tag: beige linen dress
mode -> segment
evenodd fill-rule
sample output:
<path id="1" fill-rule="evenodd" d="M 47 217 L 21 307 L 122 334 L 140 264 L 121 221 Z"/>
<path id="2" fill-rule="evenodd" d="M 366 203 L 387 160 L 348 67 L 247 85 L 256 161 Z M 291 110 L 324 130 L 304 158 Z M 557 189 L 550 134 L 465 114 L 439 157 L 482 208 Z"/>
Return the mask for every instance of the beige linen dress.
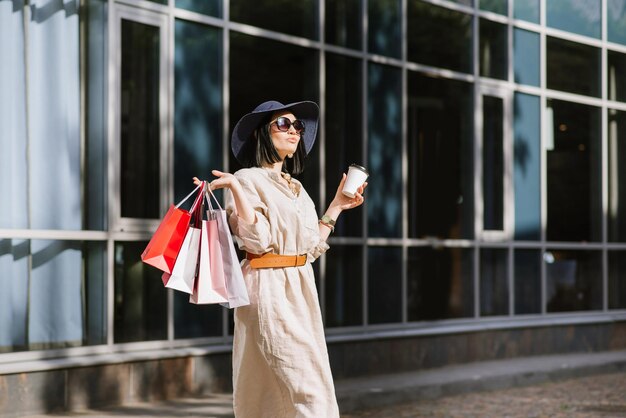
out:
<path id="1" fill-rule="evenodd" d="M 247 168 L 235 173 L 256 213 L 256 224 L 248 224 L 238 218 L 231 193 L 226 193 L 227 209 L 230 225 L 240 249 L 256 254 L 272 253 L 284 255 L 307 254 L 307 263 L 300 267 L 252 269 L 246 259 L 242 265 L 251 305 L 235 309 L 233 358 L 234 412 L 239 418 L 258 417 L 276 418 L 289 417 L 330 418 L 339 416 L 329 362 L 317 292 L 311 263 L 329 248 L 327 243 L 320 239 L 317 214 L 312 200 L 298 181 L 293 179 L 300 194 L 296 196 L 281 180 L 279 175 L 263 168 Z"/>

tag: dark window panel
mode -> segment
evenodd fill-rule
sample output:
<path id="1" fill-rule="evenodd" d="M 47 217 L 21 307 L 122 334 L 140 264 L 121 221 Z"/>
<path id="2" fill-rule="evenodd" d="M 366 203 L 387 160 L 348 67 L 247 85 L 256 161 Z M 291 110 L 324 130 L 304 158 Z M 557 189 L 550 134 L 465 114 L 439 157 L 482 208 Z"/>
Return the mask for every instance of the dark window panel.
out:
<path id="1" fill-rule="evenodd" d="M 361 0 L 334 0 L 325 4 L 326 19 L 325 26 L 325 41 L 328 43 L 349 48 L 362 50 L 362 21 Z"/>
<path id="2" fill-rule="evenodd" d="M 390 247 L 369 247 L 368 268 L 368 323 L 373 324 L 402 322 L 402 253 L 400 248 Z"/>
<path id="3" fill-rule="evenodd" d="M 541 313 L 542 309 L 541 302 L 541 251 L 537 250 L 515 249 L 514 254 L 514 288 L 515 306 L 514 313 L 517 315 Z"/>
<path id="4" fill-rule="evenodd" d="M 552 126 L 546 139 L 547 151 L 547 239 L 551 241 L 601 241 L 601 157 L 600 134 L 600 109 L 589 106 L 561 101 L 553 100 L 548 103 L 548 115 L 552 114 Z M 546 123 L 550 124 L 550 115 Z"/>
<path id="5" fill-rule="evenodd" d="M 551 37 L 547 37 L 547 55 L 546 60 L 547 88 L 594 97 L 600 97 L 601 75 L 600 49 L 582 44 Z"/>
<path id="6" fill-rule="evenodd" d="M 508 315 L 509 311 L 508 259 L 508 250 L 504 249 L 480 249 L 480 316 Z"/>
<path id="7" fill-rule="evenodd" d="M 463 82 L 429 77 L 416 73 L 408 72 L 408 173 L 409 237 L 416 238 L 434 236 L 445 238 L 472 238 L 474 234 L 473 185 L 474 178 L 473 159 L 473 89 L 471 84 Z"/>
<path id="8" fill-rule="evenodd" d="M 602 264 L 601 253 L 597 251 L 565 250 L 550 250 L 545 253 L 544 258 L 546 264 L 547 312 L 562 312 L 598 310 L 602 310 Z"/>
<path id="9" fill-rule="evenodd" d="M 326 167 L 324 171 L 326 179 L 326 199 L 328 204 L 334 197 L 343 172 L 347 173 L 350 164 L 354 163 L 365 166 L 363 160 L 362 95 L 362 60 L 326 53 L 326 112 L 325 116 L 326 136 L 325 157 Z M 359 208 L 340 218 L 335 228 L 334 236 L 363 236 L 363 209 Z"/>
<path id="10" fill-rule="evenodd" d="M 504 119 L 503 99 L 485 95 L 483 96 L 482 169 L 483 199 L 483 230 L 504 230 L 504 225 L 504 144 L 503 117 Z"/>
<path id="11" fill-rule="evenodd" d="M 433 320 L 470 317 L 474 316 L 473 253 L 473 249 L 449 248 L 409 248 L 407 291 L 408 321 L 414 321 Z"/>
<path id="12" fill-rule="evenodd" d="M 609 139 L 608 150 L 609 154 L 608 159 L 609 163 L 608 174 L 609 189 L 608 190 L 608 239 L 612 242 L 626 242 L 626 112 L 609 109 L 608 114 L 608 131 Z"/>
<path id="13" fill-rule="evenodd" d="M 617 101 L 626 102 L 626 80 L 624 76 L 626 73 L 626 54 L 608 50 L 608 72 L 607 76 L 608 80 L 608 99 Z M 626 21 L 626 13 L 624 17 Z"/>
<path id="14" fill-rule="evenodd" d="M 247 0 L 230 0 L 230 18 L 235 21 L 282 33 L 298 36 L 311 39 L 318 39 L 318 0 L 300 0 L 296 1 L 278 0 L 256 0 L 253 5 Z"/>
<path id="15" fill-rule="evenodd" d="M 368 0 L 368 52 L 400 58 L 401 54 L 401 1 L 397 0 Z"/>
<path id="16" fill-rule="evenodd" d="M 115 245 L 114 298 L 114 339 L 115 343 L 157 340 L 165 340 L 167 336 L 167 308 L 167 293 L 161 279 L 162 272 L 141 262 L 140 257 L 148 242 L 117 242 Z"/>
<path id="17" fill-rule="evenodd" d="M 407 36 L 409 61 L 472 74 L 472 17 L 468 14 L 428 4 L 418 1 L 409 1 L 407 7 L 407 18 L 409 22 Z"/>
<path id="18" fill-rule="evenodd" d="M 626 251 L 610 251 L 608 261 L 608 275 L 609 279 L 608 288 L 608 305 L 609 309 L 626 309 Z"/>
<path id="19" fill-rule="evenodd" d="M 508 76 L 508 30 L 507 25 L 490 21 L 485 19 L 480 19 L 479 35 L 480 43 L 480 75 L 484 77 L 497 78 L 495 79 L 507 80 Z"/>
<path id="20" fill-rule="evenodd" d="M 159 92 L 160 35 L 158 27 L 130 21 L 122 20 L 122 31 L 120 112 L 121 128 L 121 171 L 120 180 L 121 216 L 132 218 L 159 218 L 160 176 L 160 133 Z"/>
<path id="21" fill-rule="evenodd" d="M 325 298 L 325 316 L 326 326 L 331 327 L 355 326 L 363 325 L 363 273 L 362 262 L 363 246 L 351 246 L 333 245 L 332 249 L 326 253 Z"/>

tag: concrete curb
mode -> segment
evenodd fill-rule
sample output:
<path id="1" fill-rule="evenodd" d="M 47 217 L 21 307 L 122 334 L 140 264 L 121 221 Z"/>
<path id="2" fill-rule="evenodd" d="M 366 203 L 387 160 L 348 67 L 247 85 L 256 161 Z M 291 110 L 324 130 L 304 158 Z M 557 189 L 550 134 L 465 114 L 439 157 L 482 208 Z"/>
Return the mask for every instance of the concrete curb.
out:
<path id="1" fill-rule="evenodd" d="M 433 399 L 438 397 L 532 385 L 578 377 L 626 371 L 626 351 L 543 356 L 509 359 L 452 366 L 437 369 L 388 375 L 370 376 L 363 378 L 336 381 L 336 390 L 341 412 L 345 413 L 367 408 L 380 407 L 425 399 Z"/>

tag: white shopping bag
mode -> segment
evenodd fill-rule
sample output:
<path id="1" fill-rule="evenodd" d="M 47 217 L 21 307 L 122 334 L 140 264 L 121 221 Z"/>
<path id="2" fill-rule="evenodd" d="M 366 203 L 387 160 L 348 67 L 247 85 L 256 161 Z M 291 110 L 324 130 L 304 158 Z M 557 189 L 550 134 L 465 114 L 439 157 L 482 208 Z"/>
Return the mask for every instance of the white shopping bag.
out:
<path id="1" fill-rule="evenodd" d="M 187 232 L 173 268 L 171 274 L 164 273 L 163 278 L 165 287 L 191 294 L 193 290 L 198 259 L 201 230 L 198 228 L 190 227 Z"/>

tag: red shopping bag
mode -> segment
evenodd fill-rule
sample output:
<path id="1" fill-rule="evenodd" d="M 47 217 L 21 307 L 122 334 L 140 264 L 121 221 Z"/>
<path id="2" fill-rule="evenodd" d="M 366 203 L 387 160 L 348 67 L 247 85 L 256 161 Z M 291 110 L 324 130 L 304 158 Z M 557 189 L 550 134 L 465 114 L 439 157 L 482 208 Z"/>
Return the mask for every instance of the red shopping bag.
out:
<path id="1" fill-rule="evenodd" d="M 204 183 L 202 183 L 176 206 L 171 205 L 168 211 L 141 256 L 141 260 L 145 263 L 153 266 L 171 275 L 172 270 L 190 224 L 191 216 L 197 209 L 198 203 L 202 200 L 204 193 Z M 189 212 L 179 207 L 185 201 L 199 188 L 201 188 Z"/>

